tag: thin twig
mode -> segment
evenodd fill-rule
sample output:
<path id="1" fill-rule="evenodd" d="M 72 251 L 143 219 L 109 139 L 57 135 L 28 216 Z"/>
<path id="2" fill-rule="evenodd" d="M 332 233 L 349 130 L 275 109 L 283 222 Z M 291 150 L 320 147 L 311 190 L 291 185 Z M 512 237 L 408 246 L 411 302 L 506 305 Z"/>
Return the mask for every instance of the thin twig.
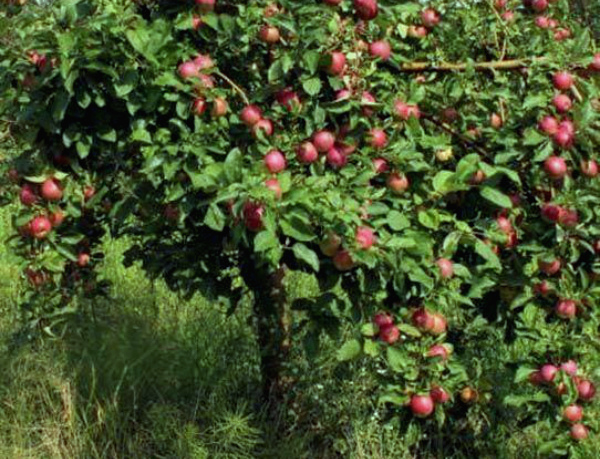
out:
<path id="1" fill-rule="evenodd" d="M 491 159 L 491 155 L 487 151 L 476 144 L 476 143 L 459 133 L 454 130 L 449 126 L 447 124 L 428 115 L 423 115 L 422 118 L 426 120 L 440 128 L 451 135 L 457 138 L 466 145 L 471 147 L 484 156 Z"/>
<path id="2" fill-rule="evenodd" d="M 245 92 L 244 92 L 242 88 L 241 88 L 228 77 L 220 71 L 213 72 L 220 77 L 228 83 L 240 96 L 246 105 L 250 105 L 249 99 L 248 98 Z"/>

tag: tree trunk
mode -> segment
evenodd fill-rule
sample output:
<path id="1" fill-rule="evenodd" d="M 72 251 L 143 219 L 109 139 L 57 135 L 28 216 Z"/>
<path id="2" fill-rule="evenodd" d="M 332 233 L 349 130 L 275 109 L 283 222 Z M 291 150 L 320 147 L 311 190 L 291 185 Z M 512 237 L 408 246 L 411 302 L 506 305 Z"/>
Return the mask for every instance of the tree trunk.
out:
<path id="1" fill-rule="evenodd" d="M 254 302 L 253 309 L 256 326 L 257 340 L 260 353 L 260 365 L 262 380 L 262 397 L 264 402 L 276 407 L 282 400 L 290 385 L 290 380 L 285 374 L 285 366 L 288 359 L 291 342 L 291 316 L 285 288 L 285 276 L 288 268 L 284 265 L 280 266 L 275 272 L 270 272 L 266 269 L 258 269 L 250 263 L 242 268 L 242 274 L 247 286 L 254 292 Z"/>

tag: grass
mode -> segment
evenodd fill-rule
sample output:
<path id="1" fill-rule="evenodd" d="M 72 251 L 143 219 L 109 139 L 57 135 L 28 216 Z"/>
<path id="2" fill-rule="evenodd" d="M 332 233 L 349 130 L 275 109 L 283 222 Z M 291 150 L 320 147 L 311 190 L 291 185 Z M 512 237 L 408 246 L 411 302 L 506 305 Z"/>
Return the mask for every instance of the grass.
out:
<path id="1" fill-rule="evenodd" d="M 186 302 L 162 284 L 149 282 L 138 267 L 124 268 L 120 261 L 127 242 L 106 241 L 104 271 L 113 284 L 112 299 L 94 302 L 94 317 L 83 320 L 62 340 L 44 340 L 14 346 L 14 333 L 18 328 L 18 304 L 22 286 L 16 260 L 0 246 L 0 344 L 0 457 L 23 458 L 223 458 L 239 459 L 259 457 L 272 458 L 335 457 L 343 451 L 345 457 L 378 457 L 363 454 L 364 445 L 356 445 L 356 456 L 349 451 L 346 429 L 371 406 L 363 393 L 361 403 L 354 402 L 365 388 L 355 384 L 348 374 L 338 375 L 334 358 L 323 358 L 313 365 L 298 354 L 293 372 L 299 376 L 299 403 L 281 408 L 281 419 L 271 419 L 260 404 L 259 355 L 252 329 L 249 303 L 230 316 L 200 296 Z M 0 213 L 0 238 L 8 234 L 10 209 Z M 306 288 L 301 278 L 292 287 L 292 291 Z M 284 417 L 288 426 L 294 424 L 287 430 L 281 429 Z"/>

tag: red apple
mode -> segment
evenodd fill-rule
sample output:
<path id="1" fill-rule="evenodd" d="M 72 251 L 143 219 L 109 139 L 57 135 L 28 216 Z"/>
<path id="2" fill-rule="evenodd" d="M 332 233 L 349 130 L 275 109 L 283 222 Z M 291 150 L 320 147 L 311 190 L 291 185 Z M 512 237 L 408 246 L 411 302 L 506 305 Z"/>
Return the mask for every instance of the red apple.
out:
<path id="1" fill-rule="evenodd" d="M 214 67 L 214 62 L 210 56 L 202 54 L 198 54 L 194 59 L 192 62 L 193 62 L 196 67 L 199 71 L 208 69 Z"/>
<path id="2" fill-rule="evenodd" d="M 249 201 L 244 204 L 243 211 L 243 216 L 244 222 L 249 231 L 257 232 L 263 229 L 263 220 L 265 209 L 263 205 L 259 203 Z"/>
<path id="3" fill-rule="evenodd" d="M 272 121 L 268 119 L 262 119 L 252 126 L 252 133 L 255 137 L 259 137 L 259 132 L 262 132 L 266 136 L 272 136 L 274 129 Z"/>
<path id="4" fill-rule="evenodd" d="M 584 425 L 580 423 L 576 423 L 571 426 L 570 432 L 570 436 L 575 440 L 579 441 L 584 440 L 588 437 L 589 433 L 589 432 L 588 428 Z"/>
<path id="5" fill-rule="evenodd" d="M 197 30 L 202 26 L 203 22 L 201 18 L 197 16 L 193 16 L 192 19 L 192 29 Z"/>
<path id="6" fill-rule="evenodd" d="M 348 89 L 341 89 L 336 92 L 336 100 L 344 100 L 350 98 L 352 95 L 352 91 Z"/>
<path id="7" fill-rule="evenodd" d="M 537 12 L 542 12 L 546 10 L 548 6 L 548 0 L 532 0 L 531 5 L 532 9 L 536 11 Z"/>
<path id="8" fill-rule="evenodd" d="M 242 109 L 240 116 L 241 120 L 248 126 L 253 126 L 261 120 L 263 115 L 262 110 L 258 106 L 254 105 L 248 105 Z"/>
<path id="9" fill-rule="evenodd" d="M 318 159 L 318 152 L 314 144 L 310 141 L 306 141 L 297 147 L 296 152 L 298 161 L 302 163 L 308 164 L 314 162 Z"/>
<path id="10" fill-rule="evenodd" d="M 413 312 L 412 317 L 412 321 L 413 325 L 423 331 L 427 331 L 431 330 L 434 326 L 434 315 L 424 308 L 420 308 Z"/>
<path id="11" fill-rule="evenodd" d="M 595 395 L 596 391 L 594 384 L 588 380 L 582 379 L 577 381 L 577 388 L 579 399 L 583 401 L 589 401 L 593 399 Z"/>
<path id="12" fill-rule="evenodd" d="M 278 103 L 284 106 L 288 111 L 291 111 L 302 104 L 297 93 L 291 88 L 286 88 L 281 90 L 276 93 L 275 97 Z"/>
<path id="13" fill-rule="evenodd" d="M 581 421 L 583 417 L 583 409 L 580 405 L 573 404 L 566 407 L 563 411 L 563 417 L 569 422 L 575 423 Z"/>
<path id="14" fill-rule="evenodd" d="M 555 307 L 555 312 L 559 317 L 567 319 L 571 319 L 575 317 L 577 313 L 577 305 L 575 301 L 571 300 L 559 300 Z"/>
<path id="15" fill-rule="evenodd" d="M 569 360 L 561 364 L 560 369 L 568 375 L 571 376 L 575 376 L 577 373 L 578 368 L 577 363 L 573 360 Z"/>
<path id="16" fill-rule="evenodd" d="M 431 8 L 427 8 L 421 12 L 421 20 L 424 26 L 428 28 L 432 28 L 439 24 L 440 20 L 440 16 L 438 12 Z"/>
<path id="17" fill-rule="evenodd" d="M 211 112 L 211 116 L 212 116 L 216 118 L 221 117 L 227 114 L 228 108 L 228 104 L 226 100 L 222 98 L 218 97 L 213 100 L 213 106 Z"/>
<path id="18" fill-rule="evenodd" d="M 555 204 L 545 203 L 542 207 L 541 212 L 543 217 L 550 221 L 555 222 L 559 222 L 560 218 L 564 211 L 561 207 Z"/>
<path id="19" fill-rule="evenodd" d="M 361 249 L 368 249 L 372 247 L 376 242 L 376 237 L 374 231 L 370 228 L 362 226 L 362 227 L 357 228 L 355 237 L 358 245 Z"/>
<path id="20" fill-rule="evenodd" d="M 205 13 L 213 11 L 216 3 L 216 0 L 195 0 L 196 5 L 198 6 L 200 11 Z"/>
<path id="21" fill-rule="evenodd" d="M 503 126 L 503 122 L 502 118 L 499 114 L 495 113 L 493 113 L 490 117 L 490 124 L 494 129 L 498 129 L 502 127 Z"/>
<path id="22" fill-rule="evenodd" d="M 559 216 L 559 220 L 558 223 L 563 226 L 568 227 L 573 227 L 577 225 L 578 221 L 578 213 L 576 210 L 568 209 L 563 209 Z"/>
<path id="23" fill-rule="evenodd" d="M 553 78 L 553 83 L 554 87 L 558 90 L 564 91 L 568 90 L 573 86 L 574 82 L 574 78 L 569 72 L 565 71 L 554 73 Z"/>
<path id="24" fill-rule="evenodd" d="M 551 364 L 546 364 L 541 367 L 539 371 L 540 373 L 540 378 L 542 382 L 547 383 L 552 383 L 555 378 L 557 371 L 558 373 L 558 368 L 555 366 Z"/>
<path id="25" fill-rule="evenodd" d="M 446 332 L 447 328 L 447 322 L 444 316 L 438 312 L 433 315 L 433 325 L 429 332 L 434 335 L 440 335 Z"/>
<path id="26" fill-rule="evenodd" d="M 88 265 L 90 261 L 90 255 L 87 253 L 80 253 L 78 256 L 77 261 L 77 265 L 80 267 L 84 267 Z"/>
<path id="27" fill-rule="evenodd" d="M 377 0 L 354 0 L 354 7 L 357 16 L 361 19 L 366 21 L 374 19 L 378 14 L 378 5 Z"/>
<path id="28" fill-rule="evenodd" d="M 407 35 L 410 37 L 419 39 L 423 38 L 428 35 L 428 30 L 426 27 L 422 26 L 413 26 L 408 26 Z"/>
<path id="29" fill-rule="evenodd" d="M 87 186 L 85 186 L 83 191 L 84 199 L 86 202 L 90 200 L 95 196 L 96 192 L 95 188 L 93 186 L 89 185 Z"/>
<path id="30" fill-rule="evenodd" d="M 318 152 L 324 153 L 334 147 L 335 142 L 335 138 L 334 134 L 329 131 L 325 130 L 317 131 L 313 136 L 313 143 L 315 147 Z"/>
<path id="31" fill-rule="evenodd" d="M 599 171 L 597 162 L 594 160 L 582 160 L 580 164 L 581 164 L 581 172 L 586 176 L 592 178 L 597 176 Z"/>
<path id="32" fill-rule="evenodd" d="M 572 148 L 574 141 L 574 134 L 565 129 L 562 129 L 559 127 L 557 132 L 553 136 L 553 141 L 560 147 L 564 149 L 568 149 Z"/>
<path id="33" fill-rule="evenodd" d="M 397 194 L 401 194 L 408 189 L 409 185 L 409 181 L 407 177 L 403 174 L 396 172 L 390 174 L 387 180 L 387 186 L 393 193 Z"/>
<path id="34" fill-rule="evenodd" d="M 538 266 L 541 271 L 547 275 L 550 276 L 554 275 L 560 271 L 561 267 L 561 262 L 558 258 L 548 262 L 542 260 L 538 261 Z"/>
<path id="35" fill-rule="evenodd" d="M 281 152 L 277 150 L 271 150 L 265 155 L 264 159 L 264 163 L 269 171 L 269 172 L 273 173 L 277 173 L 282 171 L 286 169 L 287 164 L 285 156 Z"/>
<path id="36" fill-rule="evenodd" d="M 543 29 L 548 29 L 550 26 L 550 22 L 548 17 L 546 16 L 537 16 L 535 20 L 535 24 L 539 27 Z"/>
<path id="37" fill-rule="evenodd" d="M 196 98 L 193 102 L 193 111 L 195 115 L 200 116 L 205 112 L 206 108 L 206 101 L 204 98 L 198 97 L 200 98 Z"/>
<path id="38" fill-rule="evenodd" d="M 181 78 L 186 79 L 194 78 L 199 76 L 199 68 L 195 65 L 193 61 L 186 61 L 179 65 L 178 70 Z"/>
<path id="39" fill-rule="evenodd" d="M 368 141 L 371 146 L 376 149 L 382 149 L 386 147 L 388 142 L 387 136 L 384 130 L 375 128 L 369 131 Z"/>
<path id="40" fill-rule="evenodd" d="M 369 46 L 369 52 L 372 57 L 377 57 L 384 61 L 388 61 L 391 56 L 391 46 L 389 42 L 384 40 L 377 40 L 379 41 L 372 42 Z"/>
<path id="41" fill-rule="evenodd" d="M 410 404 L 410 408 L 413 414 L 418 417 L 424 418 L 429 416 L 433 413 L 435 406 L 433 399 L 430 395 L 420 395 L 416 394 L 411 397 Z"/>
<path id="42" fill-rule="evenodd" d="M 499 10 L 501 10 L 505 8 L 508 0 L 495 0 L 494 3 L 494 7 Z"/>
<path id="43" fill-rule="evenodd" d="M 448 279 L 452 277 L 453 277 L 454 273 L 453 264 L 451 260 L 444 258 L 439 258 L 436 263 L 438 267 L 440 275 L 443 279 Z"/>
<path id="44" fill-rule="evenodd" d="M 598 53 L 593 56 L 593 58 L 592 62 L 589 66 L 590 70 L 596 71 L 600 71 L 600 53 Z"/>
<path id="45" fill-rule="evenodd" d="M 439 386 L 433 386 L 431 390 L 430 391 L 430 395 L 434 402 L 438 404 L 443 404 L 449 401 L 450 397 L 448 393 L 443 387 Z"/>
<path id="46" fill-rule="evenodd" d="M 515 15 L 513 11 L 509 10 L 507 11 L 505 11 L 501 16 L 502 19 L 506 22 L 513 22 L 515 19 Z"/>
<path id="47" fill-rule="evenodd" d="M 569 111 L 572 107 L 573 103 L 569 96 L 563 94 L 559 94 L 554 97 L 552 101 L 555 107 L 559 113 L 565 113 Z"/>
<path id="48" fill-rule="evenodd" d="M 390 326 L 394 324 L 394 320 L 392 315 L 390 313 L 386 312 L 380 312 L 376 314 L 375 315 L 373 319 L 374 324 L 380 329 Z"/>
<path id="49" fill-rule="evenodd" d="M 63 193 L 62 188 L 59 181 L 54 178 L 50 178 L 42 183 L 40 193 L 43 198 L 48 201 L 58 201 L 62 199 Z"/>
<path id="50" fill-rule="evenodd" d="M 334 169 L 339 169 L 343 167 L 347 164 L 347 157 L 339 147 L 335 146 L 327 150 L 326 159 L 327 163 Z"/>
<path id="51" fill-rule="evenodd" d="M 442 117 L 446 122 L 451 123 L 457 121 L 459 117 L 459 113 L 456 109 L 452 107 L 447 107 L 449 108 L 445 108 L 442 112 Z"/>
<path id="52" fill-rule="evenodd" d="M 418 106 L 414 105 L 408 104 L 401 100 L 395 100 L 394 105 L 395 112 L 401 120 L 407 120 L 412 117 L 420 118 L 420 110 Z"/>
<path id="53" fill-rule="evenodd" d="M 400 336 L 400 331 L 395 325 L 392 325 L 381 328 L 379 332 L 379 338 L 384 342 L 389 344 L 393 344 L 398 341 Z"/>
<path id="54" fill-rule="evenodd" d="M 388 164 L 386 159 L 382 158 L 374 158 L 372 161 L 373 167 L 376 173 L 379 174 L 387 172 L 388 168 Z"/>
<path id="55" fill-rule="evenodd" d="M 260 29 L 259 36 L 260 40 L 268 44 L 274 44 L 280 41 L 280 33 L 278 28 L 273 26 L 265 25 Z"/>
<path id="56" fill-rule="evenodd" d="M 461 390 L 460 395 L 461 400 L 465 403 L 471 403 L 477 401 L 477 400 L 479 396 L 478 392 L 474 389 L 470 387 L 467 386 Z"/>
<path id="57" fill-rule="evenodd" d="M 361 103 L 363 106 L 361 112 L 362 110 L 363 115 L 369 117 L 373 115 L 374 111 L 373 107 L 371 107 L 367 104 L 372 104 L 376 103 L 376 99 L 371 93 L 367 91 L 363 91 L 361 97 Z"/>
<path id="58" fill-rule="evenodd" d="M 50 220 L 44 216 L 39 216 L 33 218 L 30 223 L 30 231 L 32 236 L 37 239 L 44 239 L 49 233 L 52 229 L 52 225 Z"/>
<path id="59" fill-rule="evenodd" d="M 20 200 L 23 205 L 27 206 L 31 206 L 37 202 L 38 198 L 36 191 L 36 187 L 33 185 L 27 183 L 22 186 L 20 193 Z"/>
<path id="60" fill-rule="evenodd" d="M 58 209 L 49 215 L 49 218 L 51 222 L 52 227 L 58 227 L 64 222 L 65 216 L 64 212 L 60 209 Z"/>
<path id="61" fill-rule="evenodd" d="M 344 53 L 340 52 L 332 52 L 330 55 L 330 61 L 326 69 L 327 73 L 337 76 L 342 74 L 346 67 L 346 57 Z"/>
<path id="62" fill-rule="evenodd" d="M 334 255 L 333 259 L 333 263 L 336 269 L 340 271 L 346 271 L 350 270 L 354 268 L 354 262 L 350 254 L 347 250 L 340 250 Z"/>
<path id="63" fill-rule="evenodd" d="M 442 361 L 446 361 L 449 357 L 450 354 L 448 350 L 444 345 L 437 344 L 430 347 L 430 348 L 427 353 L 428 358 L 429 357 L 440 357 Z"/>
<path id="64" fill-rule="evenodd" d="M 269 189 L 274 192 L 275 196 L 277 199 L 281 199 L 282 195 L 282 190 L 279 182 L 278 179 L 274 178 L 270 178 L 265 181 L 265 186 Z"/>
<path id="65" fill-rule="evenodd" d="M 544 168 L 547 174 L 552 178 L 556 179 L 560 179 L 564 177 L 567 173 L 567 166 L 566 162 L 563 158 L 556 156 L 550 156 L 545 160 L 544 164 Z"/>
<path id="66" fill-rule="evenodd" d="M 543 280 L 543 281 L 534 285 L 534 292 L 539 295 L 546 296 L 550 291 L 550 284 L 545 280 Z"/>
<path id="67" fill-rule="evenodd" d="M 325 238 L 320 244 L 320 250 L 325 256 L 332 257 L 338 252 L 341 246 L 342 241 L 340 236 L 333 232 L 329 232 Z"/>
<path id="68" fill-rule="evenodd" d="M 508 218 L 503 216 L 499 216 L 498 218 L 497 216 L 496 222 L 498 227 L 503 233 L 507 234 L 511 234 L 514 230 L 512 223 Z"/>
<path id="69" fill-rule="evenodd" d="M 534 385 L 539 385 L 543 384 L 543 382 L 540 371 L 539 370 L 531 373 L 528 378 L 529 382 Z"/>

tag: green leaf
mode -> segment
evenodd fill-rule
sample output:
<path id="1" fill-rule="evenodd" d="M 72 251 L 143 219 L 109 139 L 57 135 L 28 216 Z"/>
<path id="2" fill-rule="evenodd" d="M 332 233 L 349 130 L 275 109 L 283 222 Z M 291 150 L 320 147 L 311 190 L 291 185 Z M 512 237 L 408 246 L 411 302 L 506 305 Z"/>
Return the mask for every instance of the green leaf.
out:
<path id="1" fill-rule="evenodd" d="M 531 367 L 525 366 L 518 368 L 515 378 L 515 383 L 520 383 L 524 381 L 527 381 L 529 377 L 532 373 L 536 371 L 536 369 Z"/>
<path id="2" fill-rule="evenodd" d="M 254 248 L 256 252 L 263 252 L 275 248 L 279 246 L 279 241 L 276 235 L 269 231 L 265 230 L 260 232 L 255 236 L 254 241 Z"/>
<path id="3" fill-rule="evenodd" d="M 510 198 L 505 194 L 495 188 L 485 186 L 480 189 L 480 193 L 482 197 L 494 204 L 500 207 L 505 208 L 512 208 L 512 202 Z"/>
<path id="4" fill-rule="evenodd" d="M 361 351 L 361 345 L 359 341 L 354 339 L 343 344 L 341 348 L 337 352 L 337 359 L 340 361 L 348 361 L 356 358 L 360 355 Z"/>
<path id="5" fill-rule="evenodd" d="M 398 325 L 398 329 L 403 333 L 409 336 L 416 337 L 421 337 L 422 333 L 415 327 L 411 325 L 403 323 L 399 324 Z"/>
<path id="6" fill-rule="evenodd" d="M 379 351 L 380 349 L 376 342 L 372 340 L 365 340 L 363 350 L 365 354 L 371 356 L 371 357 L 375 357 L 379 355 Z"/>
<path id="7" fill-rule="evenodd" d="M 216 204 L 212 204 L 208 209 L 204 219 L 204 224 L 216 231 L 222 231 L 224 228 L 226 219 L 224 214 L 220 208 Z"/>
<path id="8" fill-rule="evenodd" d="M 310 96 L 316 96 L 321 91 L 322 85 L 320 78 L 316 77 L 307 80 L 303 82 L 303 88 L 306 93 Z"/>
<path id="9" fill-rule="evenodd" d="M 420 211 L 418 214 L 418 219 L 419 223 L 424 226 L 431 229 L 438 229 L 440 222 L 439 215 L 437 211 L 433 209 L 430 209 L 426 211 Z"/>
<path id="10" fill-rule="evenodd" d="M 76 262 L 78 258 L 76 253 L 72 246 L 67 245 L 67 244 L 60 243 L 56 243 L 54 244 L 53 244 L 58 253 L 59 253 L 69 260 L 75 262 Z"/>
<path id="11" fill-rule="evenodd" d="M 410 221 L 405 215 L 398 211 L 393 210 L 388 213 L 387 218 L 387 223 L 392 230 L 397 231 L 402 231 L 410 226 Z"/>
<path id="12" fill-rule="evenodd" d="M 285 235 L 302 242 L 309 242 L 315 239 L 316 237 L 311 227 L 302 219 L 296 215 L 287 215 L 286 218 L 280 220 L 280 226 L 282 231 Z"/>
<path id="13" fill-rule="evenodd" d="M 304 262 L 310 266 L 314 271 L 318 272 L 320 267 L 319 259 L 316 253 L 305 245 L 301 243 L 295 243 L 292 249 L 296 258 L 299 260 Z"/>
<path id="14" fill-rule="evenodd" d="M 405 353 L 391 346 L 387 348 L 387 360 L 390 367 L 393 371 L 398 372 L 404 372 L 409 365 L 409 362 Z"/>

